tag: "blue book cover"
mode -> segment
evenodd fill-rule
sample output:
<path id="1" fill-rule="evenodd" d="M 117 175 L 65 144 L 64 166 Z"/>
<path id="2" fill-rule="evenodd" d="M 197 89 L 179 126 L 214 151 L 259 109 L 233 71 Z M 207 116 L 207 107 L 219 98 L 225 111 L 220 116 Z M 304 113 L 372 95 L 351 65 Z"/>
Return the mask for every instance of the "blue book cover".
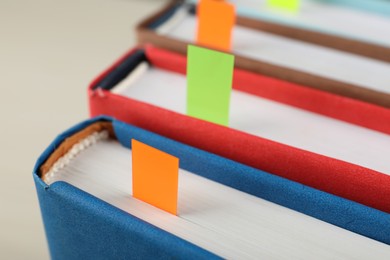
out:
<path id="1" fill-rule="evenodd" d="M 389 214 L 362 205 L 273 175 L 180 143 L 108 117 L 97 117 L 81 123 L 59 135 L 43 153 L 36 163 L 33 173 L 52 259 L 119 259 L 160 258 L 199 259 L 226 258 L 226 255 L 221 255 L 218 250 L 214 251 L 180 237 L 133 215 L 65 181 L 54 181 L 49 184 L 43 180 L 50 172 L 49 168 L 57 167 L 55 163 L 68 152 L 80 140 L 86 137 L 87 130 L 91 134 L 105 129 L 126 148 L 130 148 L 130 139 L 135 139 L 180 158 L 180 168 L 218 183 L 307 215 L 372 239 L 368 242 L 374 239 L 383 243 L 375 244 L 374 248 L 380 249 L 377 253 L 384 256 L 390 249 L 386 244 L 390 244 L 390 218 Z"/>

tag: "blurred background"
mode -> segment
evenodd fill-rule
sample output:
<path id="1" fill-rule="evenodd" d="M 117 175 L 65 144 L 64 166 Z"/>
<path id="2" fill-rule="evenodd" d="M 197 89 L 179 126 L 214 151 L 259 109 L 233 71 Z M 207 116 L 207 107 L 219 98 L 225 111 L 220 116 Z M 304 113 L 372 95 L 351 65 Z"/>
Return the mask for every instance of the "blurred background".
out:
<path id="1" fill-rule="evenodd" d="M 49 255 L 38 203 L 32 176 L 32 171 L 35 161 L 40 154 L 59 133 L 76 123 L 88 117 L 86 89 L 90 81 L 128 49 L 136 44 L 134 27 L 140 21 L 166 4 L 166 0 L 39 0 L 32 1 L 24 0 L 0 0 L 0 104 L 1 126 L 0 145 L 1 169 L 0 210 L 0 259 L 48 259 Z"/>

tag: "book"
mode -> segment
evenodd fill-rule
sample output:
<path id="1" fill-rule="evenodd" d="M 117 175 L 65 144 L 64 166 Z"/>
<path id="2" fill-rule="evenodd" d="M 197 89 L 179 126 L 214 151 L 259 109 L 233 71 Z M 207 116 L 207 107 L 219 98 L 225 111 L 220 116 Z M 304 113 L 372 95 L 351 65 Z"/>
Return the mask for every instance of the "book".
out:
<path id="1" fill-rule="evenodd" d="M 266 30 L 258 19 L 243 18 L 239 16 L 233 30 L 233 52 L 236 56 L 236 66 L 248 70 L 267 76 L 322 90 L 390 108 L 390 95 L 388 88 L 390 64 L 388 58 L 390 54 L 390 48 L 376 50 L 378 57 L 386 57 L 386 61 L 375 59 L 354 54 L 350 52 L 355 44 L 348 41 L 344 45 L 343 51 L 337 50 L 328 45 L 324 46 L 319 45 L 323 42 L 335 43 L 340 42 L 340 37 L 332 36 L 326 42 L 321 35 L 311 35 L 312 42 L 300 39 L 311 34 L 297 30 L 281 25 L 282 29 L 278 30 L 271 26 Z M 194 42 L 196 31 L 197 18 L 194 13 L 194 6 L 175 2 L 162 11 L 140 23 L 137 29 L 140 44 L 148 43 L 177 52 L 186 53 L 187 44 Z M 365 46 L 359 49 L 367 50 Z M 375 52 L 369 49 L 369 53 Z"/>
<path id="2" fill-rule="evenodd" d="M 390 255 L 390 237 L 389 214 L 276 176 L 180 143 L 108 117 L 98 117 L 83 122 L 60 134 L 38 159 L 33 173 L 52 259 L 87 259 L 178 258 L 192 259 L 207 258 L 268 258 L 276 259 L 295 258 L 305 259 L 320 258 L 364 258 L 387 259 Z M 131 142 L 132 138 L 180 158 L 178 216 L 168 213 L 132 197 L 131 182 Z M 371 237 L 383 242 L 374 241 Z"/>
<path id="3" fill-rule="evenodd" d="M 181 142 L 300 183 L 376 208 L 385 212 L 390 212 L 390 164 L 387 156 L 390 152 L 390 138 L 388 130 L 390 126 L 389 110 L 378 106 L 368 105 L 384 113 L 375 113 L 365 112 L 358 107 L 367 105 L 358 101 L 338 96 L 331 97 L 328 104 L 318 100 L 311 105 L 317 105 L 319 109 L 333 109 L 332 105 L 345 103 L 346 108 L 333 110 L 334 114 L 355 112 L 346 117 L 356 117 L 361 120 L 367 115 L 367 119 L 374 120 L 383 133 L 364 128 L 262 98 L 262 93 L 270 93 L 277 101 L 279 97 L 290 97 L 308 103 L 293 93 L 301 93 L 297 87 L 292 91 L 271 91 L 275 86 L 264 81 L 255 74 L 236 69 L 233 76 L 234 80 L 230 109 L 229 127 L 222 126 L 185 115 L 185 57 L 149 45 L 145 50 L 135 49 L 128 53 L 94 80 L 89 87 L 90 114 L 94 116 L 102 114 L 108 115 Z M 290 87 L 282 84 L 278 90 Z M 309 101 L 313 96 L 307 95 Z M 322 93 L 326 96 L 331 94 Z"/>
<path id="4" fill-rule="evenodd" d="M 245 19 L 254 20 L 262 25 L 263 30 L 275 31 L 288 37 L 295 38 L 314 43 L 382 60 L 389 61 L 385 54 L 388 50 L 390 46 L 388 35 L 390 32 L 388 28 L 390 21 L 390 5 L 388 1 L 378 0 L 367 1 L 365 0 L 334 0 L 330 1 L 312 0 L 299 0 L 298 8 L 295 12 L 287 11 L 269 5 L 268 0 L 233 0 L 229 2 L 235 5 L 239 16 Z M 186 2 L 195 4 L 197 1 L 193 0 Z M 349 41 L 349 49 L 345 44 Z"/>

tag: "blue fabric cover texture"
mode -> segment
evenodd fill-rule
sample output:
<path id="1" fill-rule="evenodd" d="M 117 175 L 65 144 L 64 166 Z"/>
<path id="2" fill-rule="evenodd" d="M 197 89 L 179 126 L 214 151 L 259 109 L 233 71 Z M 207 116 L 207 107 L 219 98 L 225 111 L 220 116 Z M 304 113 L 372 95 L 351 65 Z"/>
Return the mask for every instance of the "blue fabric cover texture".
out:
<path id="1" fill-rule="evenodd" d="M 320 191 L 244 165 L 198 149 L 191 147 L 108 117 L 98 117 L 79 124 L 57 137 L 41 156 L 38 160 L 34 169 L 34 176 L 50 251 L 53 259 L 96 259 L 165 258 L 218 258 L 215 255 L 147 223 L 88 194 L 65 182 L 57 182 L 49 186 L 42 181 L 39 176 L 39 168 L 64 139 L 98 120 L 112 121 L 115 133 L 118 139 L 124 146 L 129 147 L 133 138 L 171 154 L 180 158 L 180 167 L 199 175 L 300 212 L 343 228 L 385 243 L 390 244 L 390 214 Z"/>

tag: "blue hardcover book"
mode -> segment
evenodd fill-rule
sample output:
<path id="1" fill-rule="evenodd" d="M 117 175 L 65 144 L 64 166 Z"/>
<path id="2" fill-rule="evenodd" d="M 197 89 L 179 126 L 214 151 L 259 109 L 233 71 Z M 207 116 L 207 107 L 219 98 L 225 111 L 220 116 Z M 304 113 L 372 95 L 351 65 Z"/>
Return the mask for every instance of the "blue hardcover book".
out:
<path id="1" fill-rule="evenodd" d="M 97 117 L 78 124 L 57 137 L 38 159 L 33 173 L 52 259 L 121 259 L 158 258 L 200 259 L 207 258 L 248 259 L 261 258 L 268 259 L 359 258 L 390 259 L 390 215 L 374 209 L 270 174 L 180 143 L 108 117 Z M 131 142 L 132 138 L 175 156 L 180 159 L 178 216 L 168 213 L 132 197 L 131 182 Z"/>

